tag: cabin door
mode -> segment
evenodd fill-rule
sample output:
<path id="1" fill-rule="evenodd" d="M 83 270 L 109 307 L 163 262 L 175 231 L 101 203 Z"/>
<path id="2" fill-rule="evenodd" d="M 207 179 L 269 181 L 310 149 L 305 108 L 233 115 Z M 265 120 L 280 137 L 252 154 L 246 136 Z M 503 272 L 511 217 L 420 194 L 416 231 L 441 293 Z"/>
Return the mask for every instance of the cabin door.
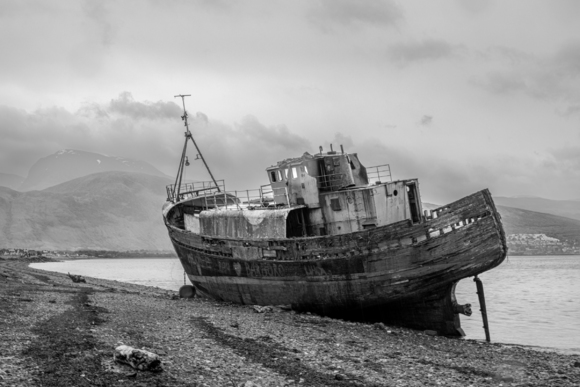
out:
<path id="1" fill-rule="evenodd" d="M 417 187 L 415 183 L 409 183 L 406 185 L 407 197 L 409 204 L 410 213 L 412 222 L 416 223 L 420 222 L 421 218 L 421 212 L 420 199 L 418 193 Z"/>
<path id="2" fill-rule="evenodd" d="M 303 237 L 307 236 L 307 231 L 309 227 L 307 217 L 304 212 L 306 210 L 303 208 L 298 208 L 300 209 L 295 209 L 289 212 L 286 221 L 286 238 Z"/>

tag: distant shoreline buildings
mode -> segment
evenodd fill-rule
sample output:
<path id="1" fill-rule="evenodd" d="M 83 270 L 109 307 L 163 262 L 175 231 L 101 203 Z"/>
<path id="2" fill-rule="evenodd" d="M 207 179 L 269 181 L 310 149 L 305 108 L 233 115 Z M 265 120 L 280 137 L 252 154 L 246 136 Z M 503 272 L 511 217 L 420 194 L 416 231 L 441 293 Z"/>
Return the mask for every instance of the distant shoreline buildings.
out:
<path id="1" fill-rule="evenodd" d="M 554 255 L 580 255 L 580 243 L 576 241 L 561 240 L 556 238 L 550 237 L 544 234 L 512 234 L 507 236 L 508 255 L 515 256 Z"/>

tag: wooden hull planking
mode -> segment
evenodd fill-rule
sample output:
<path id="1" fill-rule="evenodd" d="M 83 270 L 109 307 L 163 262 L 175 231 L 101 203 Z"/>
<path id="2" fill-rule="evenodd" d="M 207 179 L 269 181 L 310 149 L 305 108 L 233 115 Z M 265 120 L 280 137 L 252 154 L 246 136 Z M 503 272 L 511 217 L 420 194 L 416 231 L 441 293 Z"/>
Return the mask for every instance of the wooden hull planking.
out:
<path id="1" fill-rule="evenodd" d="M 349 234 L 319 237 L 266 240 L 238 240 L 226 238 L 208 238 L 179 229 L 166 222 L 171 240 L 189 278 L 200 294 L 219 300 L 243 304 L 270 305 L 291 304 L 294 309 L 315 312 L 324 315 L 367 321 L 380 321 L 420 329 L 432 329 L 446 335 L 463 335 L 458 317 L 454 292 L 455 285 L 460 279 L 476 275 L 500 264 L 505 258 L 507 250 L 503 228 L 489 191 L 484 190 L 434 211 L 434 218 L 414 225 L 406 221 Z M 247 260 L 233 258 L 232 248 L 275 251 L 276 257 Z"/>

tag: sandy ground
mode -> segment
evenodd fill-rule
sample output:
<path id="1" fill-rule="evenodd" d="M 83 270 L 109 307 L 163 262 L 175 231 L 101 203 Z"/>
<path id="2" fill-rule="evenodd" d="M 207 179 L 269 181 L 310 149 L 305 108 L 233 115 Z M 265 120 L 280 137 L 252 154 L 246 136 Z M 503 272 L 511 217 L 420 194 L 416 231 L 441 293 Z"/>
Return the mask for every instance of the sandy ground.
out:
<path id="1" fill-rule="evenodd" d="M 29 261 L 0 260 L 0 386 L 331 386 L 580 386 L 580 356 L 538 351 L 518 346 L 430 336 L 423 332 L 375 324 L 354 323 L 274 308 L 269 312 L 259 313 L 252 307 L 227 304 L 200 299 L 175 299 L 175 293 L 160 289 L 91 278 L 85 283 L 75 284 L 65 275 L 28 268 Z M 114 348 L 121 343 L 153 352 L 161 356 L 163 372 L 136 371 L 113 361 Z"/>

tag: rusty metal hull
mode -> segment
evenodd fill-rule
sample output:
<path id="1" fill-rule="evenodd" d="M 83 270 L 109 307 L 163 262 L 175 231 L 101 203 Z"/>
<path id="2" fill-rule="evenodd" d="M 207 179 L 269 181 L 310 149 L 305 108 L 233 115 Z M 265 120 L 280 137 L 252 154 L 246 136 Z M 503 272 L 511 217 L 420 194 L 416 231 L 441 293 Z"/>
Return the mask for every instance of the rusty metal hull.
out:
<path id="1" fill-rule="evenodd" d="M 454 292 L 455 285 L 460 279 L 476 275 L 499 265 L 505 258 L 507 251 L 505 237 L 501 222 L 488 190 L 484 190 L 434 211 L 437 217 L 418 224 L 405 221 L 354 233 L 333 236 L 264 240 L 243 240 L 228 238 L 206 237 L 182 230 L 166 222 L 171 240 L 187 275 L 200 294 L 219 300 L 243 304 L 270 305 L 291 304 L 294 309 L 357 320 L 378 321 L 420 329 L 432 329 L 446 335 L 462 335 Z M 272 249 L 277 254 L 273 258 L 254 260 L 235 259 L 231 249 Z"/>

